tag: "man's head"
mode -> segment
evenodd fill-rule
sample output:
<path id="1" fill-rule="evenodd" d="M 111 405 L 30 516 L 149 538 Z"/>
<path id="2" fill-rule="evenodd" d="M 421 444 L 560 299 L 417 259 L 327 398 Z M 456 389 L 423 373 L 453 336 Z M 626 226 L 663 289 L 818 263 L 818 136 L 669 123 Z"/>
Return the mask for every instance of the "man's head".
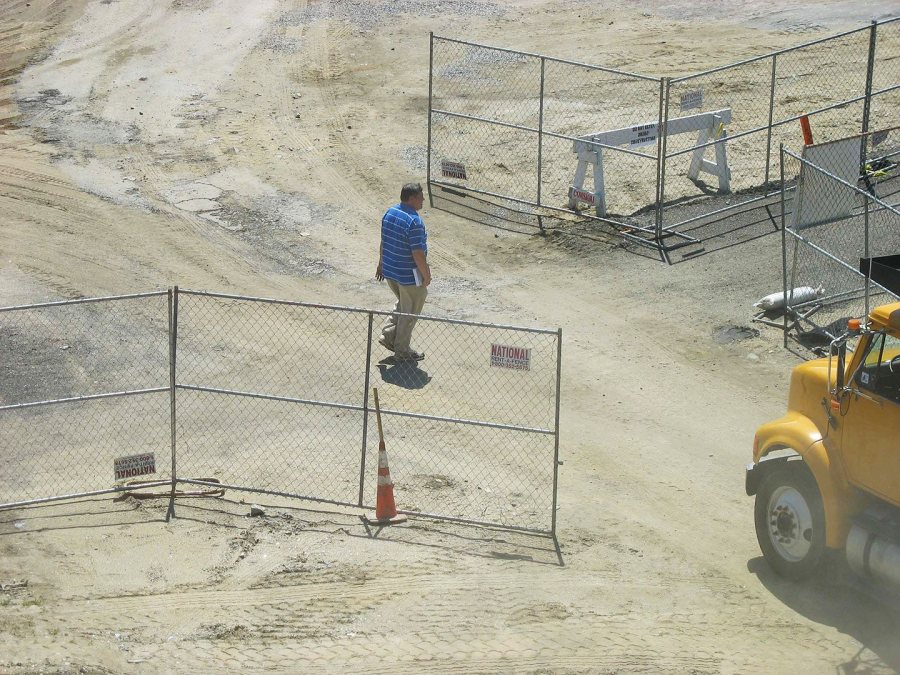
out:
<path id="1" fill-rule="evenodd" d="M 417 211 L 422 209 L 424 202 L 424 195 L 422 186 L 418 183 L 407 183 L 402 187 L 400 196 L 401 202 L 410 206 Z"/>

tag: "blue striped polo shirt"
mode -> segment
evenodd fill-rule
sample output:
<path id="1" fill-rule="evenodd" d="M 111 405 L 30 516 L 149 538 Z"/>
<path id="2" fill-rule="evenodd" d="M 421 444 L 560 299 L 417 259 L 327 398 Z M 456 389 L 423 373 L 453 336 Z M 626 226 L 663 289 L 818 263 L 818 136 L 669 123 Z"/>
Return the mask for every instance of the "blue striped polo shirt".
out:
<path id="1" fill-rule="evenodd" d="M 382 267 L 385 278 L 393 280 L 402 285 L 415 285 L 413 270 L 416 266 L 412 256 L 412 249 L 422 250 L 427 256 L 427 236 L 424 223 L 413 207 L 400 203 L 388 209 L 382 220 L 381 234 L 382 250 Z"/>

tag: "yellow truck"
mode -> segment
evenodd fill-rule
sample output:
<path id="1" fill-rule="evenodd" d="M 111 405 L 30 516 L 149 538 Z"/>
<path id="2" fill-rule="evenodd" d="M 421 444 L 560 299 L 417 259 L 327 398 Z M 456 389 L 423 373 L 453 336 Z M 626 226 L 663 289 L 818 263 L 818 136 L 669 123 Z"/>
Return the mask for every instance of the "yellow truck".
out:
<path id="1" fill-rule="evenodd" d="M 827 549 L 843 551 L 850 568 L 863 577 L 900 590 L 900 302 L 874 308 L 866 321 L 849 321 L 848 333 L 833 342 L 828 357 L 803 363 L 792 371 L 787 415 L 759 427 L 754 438 L 753 461 L 746 470 L 746 492 L 755 496 L 755 528 L 764 558 L 779 575 L 795 579 L 807 577 L 819 568 Z M 857 338 L 855 348 L 848 347 Z"/>

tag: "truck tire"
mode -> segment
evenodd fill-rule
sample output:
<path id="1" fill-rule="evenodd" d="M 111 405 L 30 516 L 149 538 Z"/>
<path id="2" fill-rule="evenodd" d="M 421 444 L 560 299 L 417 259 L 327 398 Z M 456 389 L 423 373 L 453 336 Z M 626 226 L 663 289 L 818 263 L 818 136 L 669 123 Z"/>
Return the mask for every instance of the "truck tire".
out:
<path id="1" fill-rule="evenodd" d="M 797 580 L 809 577 L 816 571 L 822 561 L 825 547 L 825 517 L 821 496 L 814 478 L 802 462 L 791 461 L 773 467 L 761 482 L 755 501 L 755 525 L 758 542 L 766 560 L 776 573 L 787 578 Z"/>

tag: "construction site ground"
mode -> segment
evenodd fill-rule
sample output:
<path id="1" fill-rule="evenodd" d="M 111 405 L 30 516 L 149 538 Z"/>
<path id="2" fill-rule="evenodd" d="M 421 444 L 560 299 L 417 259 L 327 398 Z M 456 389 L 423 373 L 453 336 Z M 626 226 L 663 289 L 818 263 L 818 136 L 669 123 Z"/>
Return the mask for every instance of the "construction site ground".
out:
<path id="1" fill-rule="evenodd" d="M 797 584 L 775 577 L 760 556 L 743 479 L 756 427 L 785 409 L 789 371 L 801 358 L 782 347 L 780 330 L 752 323 L 754 300 L 781 288 L 780 236 L 763 236 L 665 266 L 646 251 L 631 251 L 609 232 L 564 227 L 546 237 L 480 225 L 425 206 L 433 275 L 426 313 L 465 319 L 563 328 L 558 544 L 551 538 L 421 519 L 372 535 L 353 510 L 226 491 L 224 498 L 181 500 L 167 523 L 165 500 L 97 498 L 0 512 L 0 671 L 5 672 L 579 672 L 688 672 L 881 673 L 900 669 L 900 627 L 890 608 L 852 589 L 838 573 Z M 380 216 L 407 180 L 424 181 L 428 82 L 428 31 L 665 76 L 723 64 L 860 25 L 891 10 L 892 2 L 688 2 L 537 0 L 343 0 L 6 0 L 0 11 L 0 305 L 180 287 L 383 309 L 391 306 L 389 290 L 374 280 Z M 250 502 L 263 505 L 266 515 L 249 518 Z M 401 508 L 404 476 L 394 475 Z"/>

